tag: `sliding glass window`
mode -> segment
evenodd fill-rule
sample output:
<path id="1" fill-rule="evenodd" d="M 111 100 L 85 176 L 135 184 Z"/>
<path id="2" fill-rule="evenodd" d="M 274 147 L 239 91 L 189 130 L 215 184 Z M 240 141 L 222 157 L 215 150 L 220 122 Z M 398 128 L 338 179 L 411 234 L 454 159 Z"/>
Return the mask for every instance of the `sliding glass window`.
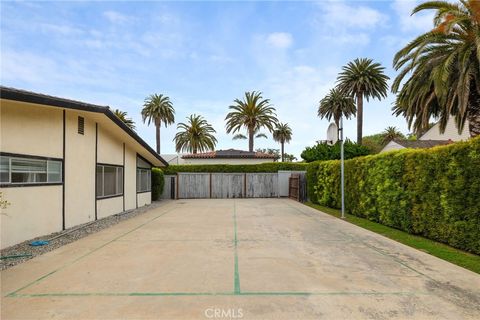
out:
<path id="1" fill-rule="evenodd" d="M 137 168 L 137 192 L 147 192 L 151 191 L 151 169 L 141 168 Z"/>
<path id="2" fill-rule="evenodd" d="M 97 198 L 111 197 L 115 196 L 119 196 L 123 195 L 123 167 L 119 166 L 105 165 L 97 165 L 96 174 L 96 180 Z"/>
<path id="3" fill-rule="evenodd" d="M 0 184 L 5 185 L 24 185 L 47 184 L 57 184 L 62 183 L 62 160 L 55 160 L 17 156 L 2 156 L 0 158 Z"/>

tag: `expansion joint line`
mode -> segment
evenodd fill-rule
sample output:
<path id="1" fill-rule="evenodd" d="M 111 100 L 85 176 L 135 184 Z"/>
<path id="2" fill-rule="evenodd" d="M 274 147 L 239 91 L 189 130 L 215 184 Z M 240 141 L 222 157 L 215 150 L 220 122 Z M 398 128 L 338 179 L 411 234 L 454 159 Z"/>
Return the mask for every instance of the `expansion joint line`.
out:
<path id="1" fill-rule="evenodd" d="M 233 219 L 234 221 L 234 294 L 237 295 L 241 295 L 240 286 L 239 268 L 238 265 L 238 251 L 237 246 L 238 242 L 237 233 L 237 226 L 236 207 L 236 203 L 234 199 Z"/>

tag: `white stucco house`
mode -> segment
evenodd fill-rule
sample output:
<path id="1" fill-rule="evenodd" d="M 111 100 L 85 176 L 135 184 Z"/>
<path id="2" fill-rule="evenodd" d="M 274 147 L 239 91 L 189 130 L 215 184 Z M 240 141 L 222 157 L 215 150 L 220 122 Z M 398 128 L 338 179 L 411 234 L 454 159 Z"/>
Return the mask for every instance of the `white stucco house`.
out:
<path id="1" fill-rule="evenodd" d="M 438 122 L 425 133 L 415 141 L 405 140 L 394 140 L 387 143 L 379 153 L 408 148 L 429 148 L 440 145 L 444 145 L 460 141 L 466 140 L 470 138 L 468 127 L 469 125 L 467 120 L 464 127 L 464 128 L 460 134 L 453 117 L 450 117 L 447 123 L 444 133 L 440 133 L 440 125 Z"/>
<path id="2" fill-rule="evenodd" d="M 202 153 L 190 154 L 186 154 L 181 156 L 184 162 L 183 164 L 258 164 L 268 162 L 275 162 L 275 156 L 273 155 L 260 152 L 252 152 L 240 150 L 232 149 L 226 150 L 220 150 Z"/>
<path id="3" fill-rule="evenodd" d="M 26 240 L 56 232 L 81 224 L 139 207 L 151 203 L 151 166 L 165 167 L 169 164 L 159 155 L 134 131 L 127 126 L 107 107 L 6 87 L 0 87 L 0 189 L 5 199 L 11 204 L 5 209 L 1 209 L 0 221 L 1 227 L 1 249 Z"/>

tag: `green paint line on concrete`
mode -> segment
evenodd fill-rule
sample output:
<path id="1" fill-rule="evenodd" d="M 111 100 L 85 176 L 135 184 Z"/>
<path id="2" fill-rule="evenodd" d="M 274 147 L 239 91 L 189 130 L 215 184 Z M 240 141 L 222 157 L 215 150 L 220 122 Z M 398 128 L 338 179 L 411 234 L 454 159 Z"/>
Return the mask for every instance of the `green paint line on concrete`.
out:
<path id="1" fill-rule="evenodd" d="M 65 264 L 59 268 L 50 272 L 46 274 L 26 285 L 6 295 L 7 297 L 14 295 L 20 291 L 40 282 L 51 275 L 59 271 L 64 269 L 69 266 L 90 255 L 95 252 L 101 249 L 115 241 L 139 229 L 149 223 L 174 210 L 173 208 L 161 214 L 134 228 L 107 242 L 100 246 L 81 256 L 74 260 L 69 263 Z"/>
<path id="2" fill-rule="evenodd" d="M 49 297 L 84 297 L 107 296 L 117 296 L 121 297 L 130 296 L 231 296 L 235 294 L 232 292 L 139 292 L 113 293 L 109 292 L 89 293 L 70 293 L 49 293 L 27 294 L 13 294 L 6 297 L 13 298 L 11 297 L 22 298 Z"/>
<path id="3" fill-rule="evenodd" d="M 379 296 L 384 295 L 399 295 L 403 296 L 416 295 L 431 295 L 427 292 L 369 292 L 371 291 L 364 292 L 360 291 L 356 292 L 299 292 L 295 291 L 279 292 L 271 291 L 273 292 L 263 292 L 243 292 L 239 293 L 231 292 L 148 292 L 114 293 L 107 292 L 91 293 L 49 293 L 27 294 L 15 294 L 7 296 L 10 298 L 24 298 L 47 297 L 84 297 L 107 296 L 141 296 L 145 297 L 164 296 L 183 296 L 187 297 L 196 296 L 257 296 L 323 296 L 342 295 L 346 296 L 353 295 Z"/>
<path id="4" fill-rule="evenodd" d="M 234 221 L 234 249 L 235 253 L 234 262 L 234 294 L 239 294 L 241 293 L 240 288 L 240 280 L 238 262 L 238 252 L 237 247 L 238 241 L 237 234 L 237 230 L 236 209 L 236 203 L 234 199 L 234 217 L 233 215 Z"/>

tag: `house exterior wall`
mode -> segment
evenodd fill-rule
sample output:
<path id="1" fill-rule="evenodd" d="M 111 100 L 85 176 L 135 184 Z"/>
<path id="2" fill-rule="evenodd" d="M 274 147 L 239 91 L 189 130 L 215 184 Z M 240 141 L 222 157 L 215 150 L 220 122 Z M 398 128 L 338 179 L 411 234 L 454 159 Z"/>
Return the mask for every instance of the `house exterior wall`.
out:
<path id="1" fill-rule="evenodd" d="M 381 153 L 396 150 L 405 149 L 404 147 L 393 141 L 391 141 L 379 152 Z"/>
<path id="2" fill-rule="evenodd" d="M 136 200 L 137 195 L 136 192 L 136 153 L 133 149 L 126 147 L 125 154 L 125 183 L 124 187 L 125 201 L 125 210 L 135 209 L 137 201 Z"/>
<path id="3" fill-rule="evenodd" d="M 463 131 L 459 135 L 458 130 L 453 117 L 448 120 L 445 131 L 442 135 L 440 132 L 440 127 L 439 123 L 436 124 L 431 128 L 423 135 L 418 140 L 446 140 L 459 141 L 466 140 L 470 138 L 469 129 L 468 130 L 469 124 L 467 119 Z"/>
<path id="4" fill-rule="evenodd" d="M 71 110 L 66 110 L 65 143 L 65 175 L 64 179 L 65 189 L 65 228 L 69 228 L 73 226 L 95 220 L 95 174 L 96 170 L 95 157 L 96 123 L 90 118 L 87 113 Z M 78 116 L 84 117 L 84 135 L 78 134 Z"/>
<path id="5" fill-rule="evenodd" d="M 62 185 L 54 185 L 52 186 L 13 188 L 4 188 L 0 189 L 3 194 L 5 199 L 12 203 L 5 209 L 1 209 L 0 219 L 1 231 L 0 244 L 2 249 L 35 237 L 48 234 L 62 230 Z M 28 201 L 24 200 L 28 197 Z"/>
<path id="6" fill-rule="evenodd" d="M 63 158 L 63 114 L 62 110 L 43 109 L 9 101 L 1 101 L 0 108 L 0 151 L 15 154 L 32 155 L 53 158 Z M 10 204 L 6 209 L 1 209 L 0 220 L 1 241 L 0 246 L 4 248 L 28 239 L 44 234 L 48 234 L 62 229 L 62 185 L 50 185 L 48 186 L 33 186 L 17 188 L 0 188 L 5 198 Z"/>
<path id="7" fill-rule="evenodd" d="M 63 158 L 63 149 L 62 145 L 63 137 L 63 112 L 61 109 L 45 108 L 40 108 L 36 106 L 6 100 L 2 100 L 0 104 L 1 119 L 0 124 L 0 146 L 2 151 L 6 152 L 22 154 L 39 155 L 47 157 L 59 158 Z"/>
<path id="8" fill-rule="evenodd" d="M 98 146 L 97 161 L 98 163 L 118 165 L 123 165 L 123 141 L 119 140 L 116 138 L 104 128 L 99 127 L 98 132 Z"/>
<path id="9" fill-rule="evenodd" d="M 97 200 L 97 215 L 98 219 L 104 218 L 117 213 L 123 212 L 123 198 L 124 197 L 120 196 L 119 197 L 107 198 L 108 199 Z"/>
<path id="10" fill-rule="evenodd" d="M 141 207 L 147 205 L 151 203 L 151 192 L 143 192 L 137 194 L 138 207 Z"/>
<path id="11" fill-rule="evenodd" d="M 233 164 L 231 165 L 238 164 L 259 164 L 269 162 L 274 162 L 274 159 L 270 159 L 260 158 L 259 159 L 253 158 L 241 158 L 237 159 L 231 158 L 219 158 L 221 159 L 213 158 L 197 158 L 195 159 L 189 158 L 185 159 L 183 164 L 190 164 L 194 165 L 203 164 Z"/>
<path id="12" fill-rule="evenodd" d="M 0 247 L 4 248 L 32 238 L 45 235 L 124 211 L 151 203 L 151 192 L 137 194 L 136 189 L 137 152 L 146 152 L 134 144 L 127 134 L 117 133 L 121 130 L 103 114 L 12 101 L 2 99 L 0 106 L 0 150 L 3 155 L 15 154 L 20 157 L 26 155 L 63 160 L 63 183 L 47 185 L 4 185 L 0 190 L 11 205 L 1 211 L 0 220 L 1 240 Z M 124 191 L 123 195 L 105 199 L 96 199 L 96 163 L 112 164 L 124 166 Z M 84 135 L 78 133 L 78 116 L 84 117 Z"/>

